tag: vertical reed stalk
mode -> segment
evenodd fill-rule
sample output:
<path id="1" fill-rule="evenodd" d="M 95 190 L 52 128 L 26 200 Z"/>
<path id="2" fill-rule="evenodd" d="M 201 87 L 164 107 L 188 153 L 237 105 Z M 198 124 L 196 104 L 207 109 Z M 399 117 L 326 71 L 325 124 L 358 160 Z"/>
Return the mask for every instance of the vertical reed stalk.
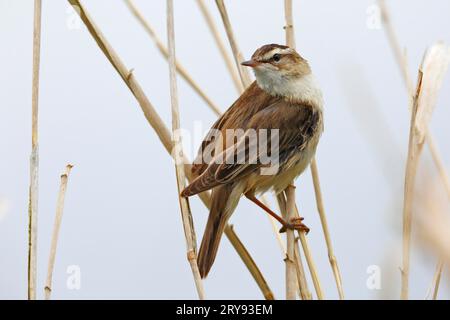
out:
<path id="1" fill-rule="evenodd" d="M 306 278 L 302 260 L 299 246 L 298 241 L 298 237 L 297 239 L 296 237 L 294 251 L 295 249 L 295 263 L 298 283 L 299 289 L 299 295 L 302 300 L 312 300 L 312 296 L 310 291 L 309 290 Z"/>
<path id="2" fill-rule="evenodd" d="M 300 249 L 298 243 L 299 238 L 296 238 L 295 241 L 294 252 L 295 250 L 295 265 L 298 283 L 299 295 L 302 300 L 311 300 L 312 296 L 307 283 L 304 269 L 303 264 L 301 258 Z M 285 195 L 280 193 L 277 197 L 278 202 L 278 208 L 281 213 L 283 218 L 286 219 L 288 214 L 286 204 L 287 206 Z M 273 228 L 280 246 L 285 256 L 285 263 L 287 258 L 287 251 L 277 227 L 273 218 L 269 217 L 272 223 Z"/>
<path id="3" fill-rule="evenodd" d="M 395 30 L 392 24 L 390 14 L 385 2 L 385 0 L 378 0 L 381 13 L 382 19 L 388 39 L 390 45 L 402 74 L 408 93 L 412 98 L 413 94 L 413 83 L 408 69 L 408 65 L 405 56 L 402 52 Z M 445 187 L 448 196 L 450 199 L 450 184 L 447 170 L 442 160 L 442 157 L 434 138 L 430 132 L 427 132 L 426 142 L 427 142 L 431 155 L 440 177 Z"/>
<path id="4" fill-rule="evenodd" d="M 153 106 L 142 89 L 139 83 L 132 73 L 127 68 L 115 51 L 111 46 L 79 0 L 67 0 L 74 7 L 93 38 L 105 56 L 110 62 L 134 96 L 139 104 L 147 121 L 154 130 L 167 152 L 171 154 L 173 148 L 173 144 L 170 132 Z M 227 224 L 224 232 L 250 272 L 267 299 L 273 299 L 273 295 L 258 267 L 232 228 Z M 208 193 L 202 193 L 199 197 L 208 208 L 210 204 L 210 197 Z M 186 170 L 186 174 L 189 180 L 192 180 L 190 170 Z M 183 163 L 190 163 L 186 158 Z M 185 166 L 190 169 L 190 164 Z"/>
<path id="5" fill-rule="evenodd" d="M 180 194 L 185 187 L 186 176 L 185 175 L 183 162 L 184 158 L 182 148 L 182 138 L 180 134 L 180 121 L 176 72 L 175 38 L 174 21 L 174 15 L 173 0 L 167 0 L 167 28 L 168 40 L 169 62 L 170 88 L 172 119 L 172 136 L 174 145 L 173 156 L 175 161 L 175 165 L 178 194 Z M 199 298 L 203 300 L 205 297 L 202 280 L 199 271 L 197 261 L 195 230 L 189 204 L 188 199 L 178 195 L 187 247 L 187 257 L 191 267 L 198 294 Z"/>
<path id="6" fill-rule="evenodd" d="M 319 175 L 316 159 L 313 158 L 310 165 L 314 188 L 317 207 L 326 243 L 328 252 L 329 261 L 332 269 L 339 295 L 340 299 L 344 299 L 344 294 L 341 277 L 336 257 L 335 257 L 330 234 L 323 201 L 322 191 L 321 191 Z M 285 0 L 285 20 L 286 24 L 284 28 L 286 35 L 286 44 L 295 49 L 295 38 L 293 17 L 292 8 L 293 10 L 292 0 Z"/>
<path id="7" fill-rule="evenodd" d="M 295 38 L 294 24 L 293 17 L 292 8 L 293 10 L 292 0 L 284 0 L 285 18 L 286 25 L 284 27 L 285 31 L 286 43 L 289 47 L 294 48 L 296 47 Z"/>
<path id="8" fill-rule="evenodd" d="M 286 300 L 295 300 L 295 292 L 294 285 L 297 279 L 294 262 L 295 260 L 295 237 L 294 230 L 288 230 L 286 232 L 286 253 Z M 286 36 L 286 42 L 288 46 L 295 48 L 295 41 L 292 12 L 292 0 L 284 0 L 285 10 L 285 14 L 286 24 L 285 28 Z M 287 187 L 285 191 L 286 197 L 286 213 L 285 218 L 289 223 L 294 218 L 295 202 L 295 188 L 292 180 L 292 184 Z"/>
<path id="9" fill-rule="evenodd" d="M 28 242 L 28 300 L 36 300 L 36 295 L 37 260 L 37 233 L 38 211 L 38 192 L 39 186 L 38 182 L 39 172 L 39 153 L 38 130 L 38 114 L 39 92 L 40 57 L 41 35 L 41 26 L 42 4 L 42 0 L 34 0 L 34 21 L 33 46 L 32 103 L 32 147 L 30 159 L 30 174 L 29 205 L 28 212 L 29 218 L 28 233 L 29 237 Z"/>
<path id="10" fill-rule="evenodd" d="M 69 164 L 66 167 L 65 172 L 61 176 L 61 180 L 59 192 L 57 201 L 56 212 L 53 230 L 48 265 L 46 283 L 44 290 L 45 299 L 50 301 L 52 289 L 52 280 L 56 254 L 57 246 L 64 208 L 65 196 L 67 188 L 68 178 L 71 170 L 73 166 Z"/>
<path id="11" fill-rule="evenodd" d="M 385 0 L 378 0 L 382 19 L 388 39 L 390 45 L 402 74 L 404 82 L 410 97 L 413 97 L 413 84 L 409 73 L 408 66 L 405 56 L 402 52 L 395 30 L 392 24 L 390 14 L 386 4 Z M 426 138 L 426 142 L 429 148 L 434 163 L 438 171 L 440 177 L 443 183 L 447 193 L 447 195 L 450 199 L 450 179 L 449 181 L 447 170 L 442 160 L 441 154 L 434 137 L 429 131 L 427 131 Z M 440 275 L 435 274 L 434 278 L 440 281 Z M 439 266 L 438 264 L 435 271 L 439 271 Z M 437 283 L 436 288 L 439 288 L 439 283 Z"/>
<path id="12" fill-rule="evenodd" d="M 316 159 L 314 157 L 310 165 L 311 173 L 315 192 L 316 204 L 321 222 L 322 227 L 325 239 L 328 252 L 328 257 L 333 273 L 339 296 L 340 300 L 344 299 L 344 291 L 343 289 L 341 275 L 336 257 L 335 256 L 334 252 L 327 220 L 325 212 L 322 194 L 320 184 L 318 168 Z"/>
<path id="13" fill-rule="evenodd" d="M 406 168 L 404 192 L 403 217 L 403 242 L 402 249 L 403 257 L 402 266 L 401 299 L 404 300 L 408 299 L 409 289 L 410 252 L 411 240 L 412 212 L 414 186 L 420 154 L 422 150 L 422 145 L 418 143 L 415 133 L 417 110 L 418 112 L 418 98 L 420 94 L 423 74 L 420 72 L 411 115 L 408 154 Z"/>
<path id="14" fill-rule="evenodd" d="M 432 295 L 432 299 L 435 300 L 437 299 L 440 283 L 441 278 L 442 274 L 443 268 L 444 263 L 442 258 L 440 258 L 437 264 L 435 272 L 433 279 L 432 288 L 433 292 Z"/>
<path id="15" fill-rule="evenodd" d="M 241 64 L 244 60 L 240 50 L 239 49 L 234 35 L 229 17 L 223 0 L 216 0 L 216 4 L 219 10 L 226 32 L 234 57 L 236 66 L 238 70 L 240 77 L 244 87 L 248 87 L 252 81 L 248 70 L 243 68 Z"/>
<path id="16" fill-rule="evenodd" d="M 294 230 L 288 228 L 286 231 L 286 249 L 287 247 L 285 260 L 286 266 L 286 300 L 296 300 L 297 277 L 295 263 L 295 237 Z M 292 184 L 285 189 L 286 197 L 286 212 L 285 219 L 290 222 L 295 216 L 294 209 L 295 211 L 295 188 Z"/>

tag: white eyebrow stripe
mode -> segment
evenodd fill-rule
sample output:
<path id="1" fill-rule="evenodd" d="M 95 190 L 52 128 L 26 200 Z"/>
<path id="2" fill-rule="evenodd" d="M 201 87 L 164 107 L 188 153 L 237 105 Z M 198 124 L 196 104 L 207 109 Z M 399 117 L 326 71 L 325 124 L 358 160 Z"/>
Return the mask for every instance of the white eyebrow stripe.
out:
<path id="1" fill-rule="evenodd" d="M 264 53 L 263 59 L 265 60 L 269 60 L 273 55 L 278 53 L 279 54 L 284 54 L 292 52 L 290 48 L 285 49 L 279 48 L 275 48 L 273 49 L 265 54 Z"/>

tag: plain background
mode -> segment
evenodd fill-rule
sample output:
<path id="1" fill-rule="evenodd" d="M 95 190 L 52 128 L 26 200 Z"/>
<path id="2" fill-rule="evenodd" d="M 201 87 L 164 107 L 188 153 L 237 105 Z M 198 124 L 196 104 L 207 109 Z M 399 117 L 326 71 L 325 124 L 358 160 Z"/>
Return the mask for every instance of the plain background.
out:
<path id="1" fill-rule="evenodd" d="M 99 298 L 177 299 L 197 298 L 186 256 L 173 164 L 145 119 L 136 101 L 83 26 L 78 24 L 66 1 L 44 1 L 43 10 L 40 109 L 40 183 L 38 261 L 38 296 L 42 298 L 60 174 L 68 162 L 75 165 L 70 178 L 54 273 L 53 297 L 62 299 Z M 399 298 L 402 191 L 409 122 L 405 88 L 384 32 L 373 19 L 374 1 L 296 0 L 294 6 L 297 49 L 310 63 L 323 90 L 325 101 L 325 130 L 317 155 L 328 220 L 347 298 L 360 299 Z M 31 133 L 31 79 L 33 0 L 0 0 L 0 211 L 5 211 L 0 217 L 0 299 L 26 299 L 27 273 L 27 211 Z M 135 75 L 164 120 L 170 125 L 168 66 L 151 41 L 121 0 L 90 0 L 83 3 L 128 67 L 135 69 Z M 194 0 L 176 0 L 175 5 L 176 43 L 177 57 L 212 99 L 224 110 L 236 99 L 237 94 L 205 22 Z M 387 0 L 402 47 L 407 48 L 410 69 L 414 81 L 425 49 L 437 40 L 450 41 L 450 2 L 445 0 Z M 267 218 L 250 202 L 242 200 L 231 222 L 261 269 L 277 298 L 284 298 L 284 261 Z M 242 54 L 247 58 L 262 44 L 284 42 L 283 0 L 228 1 L 226 3 Z M 262 299 L 260 291 L 228 241 L 224 238 L 213 269 L 205 283 L 207 298 Z M 308 170 L 297 181 L 297 201 L 311 231 L 308 237 L 326 298 L 338 298 L 316 209 L 310 174 Z M 207 130 L 216 117 L 183 80 L 178 80 L 183 129 L 192 130 L 198 122 Z M 424 298 L 433 276 L 436 258 L 426 247 L 415 242 L 411 269 L 411 298 Z M 431 125 L 447 165 L 450 161 L 448 120 L 450 116 L 450 77 L 447 77 Z M 165 0 L 135 1 L 165 43 Z M 197 198 L 191 202 L 199 242 L 208 213 Z M 81 272 L 81 290 L 70 290 L 67 286 L 67 267 L 77 265 Z M 369 266 L 379 266 L 381 290 L 370 290 L 366 284 Z M 214 1 L 207 1 L 225 41 L 222 25 Z M 449 298 L 448 277 L 445 273 L 440 297 Z M 426 150 L 423 164 L 431 162 Z"/>

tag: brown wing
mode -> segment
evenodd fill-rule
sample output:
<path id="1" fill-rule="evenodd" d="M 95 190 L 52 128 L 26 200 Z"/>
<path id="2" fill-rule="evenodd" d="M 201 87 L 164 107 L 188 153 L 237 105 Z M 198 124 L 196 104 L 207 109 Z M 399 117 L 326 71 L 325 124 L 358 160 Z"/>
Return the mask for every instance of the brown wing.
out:
<path id="1" fill-rule="evenodd" d="M 215 138 L 215 133 L 217 129 L 223 132 L 227 129 L 245 128 L 251 118 L 259 111 L 269 106 L 279 99 L 268 94 L 264 91 L 254 82 L 253 82 L 225 113 L 215 122 L 203 141 L 199 149 L 197 156 L 192 165 L 192 173 L 194 176 L 198 176 L 204 172 L 208 166 L 209 162 L 207 160 L 210 155 L 206 156 L 204 153 L 208 148 L 217 149 L 213 146 L 219 142 Z M 212 156 L 215 156 L 215 151 L 212 151 Z M 225 137 L 224 132 L 221 137 Z"/>
<path id="2" fill-rule="evenodd" d="M 293 104 L 280 100 L 254 114 L 246 127 L 246 134 L 235 144 L 215 157 L 220 163 L 213 161 L 207 166 L 206 170 L 185 189 L 182 194 L 184 196 L 190 196 L 210 189 L 218 185 L 237 181 L 266 165 L 262 159 L 262 155 L 266 156 L 264 148 L 261 148 L 260 139 L 247 139 L 251 131 L 247 129 L 254 129 L 257 133 L 261 129 L 267 129 L 268 131 L 278 130 L 278 147 L 272 148 L 272 152 L 278 153 L 277 161 L 280 168 L 294 153 L 302 151 L 311 137 L 317 132 L 321 117 L 320 112 L 308 105 L 303 105 Z M 245 158 L 245 163 L 240 163 L 235 160 Z M 267 143 L 273 144 L 268 138 Z M 256 153 L 249 150 L 256 150 Z M 270 150 L 270 147 L 265 146 Z"/>

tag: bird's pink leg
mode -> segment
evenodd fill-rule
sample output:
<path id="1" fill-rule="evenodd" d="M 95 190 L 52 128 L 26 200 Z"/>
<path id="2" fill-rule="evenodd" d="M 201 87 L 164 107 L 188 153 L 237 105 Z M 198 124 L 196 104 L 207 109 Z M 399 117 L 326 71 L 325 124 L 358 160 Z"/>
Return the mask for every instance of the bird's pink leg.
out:
<path id="1" fill-rule="evenodd" d="M 292 229 L 304 231 L 307 233 L 309 232 L 309 228 L 305 225 L 302 223 L 303 219 L 304 218 L 297 218 L 293 219 L 290 223 L 286 222 L 284 219 L 274 212 L 263 203 L 259 200 L 251 193 L 246 193 L 245 196 L 251 201 L 257 205 L 282 224 L 282 228 L 280 230 L 281 233 L 285 232 L 287 228 L 288 229 Z"/>

